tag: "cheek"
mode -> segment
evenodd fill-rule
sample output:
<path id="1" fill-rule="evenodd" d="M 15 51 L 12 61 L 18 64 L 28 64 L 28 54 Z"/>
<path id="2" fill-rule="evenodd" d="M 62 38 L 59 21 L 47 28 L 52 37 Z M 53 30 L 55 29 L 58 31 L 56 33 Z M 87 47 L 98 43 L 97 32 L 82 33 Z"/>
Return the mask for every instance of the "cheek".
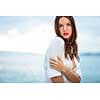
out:
<path id="1" fill-rule="evenodd" d="M 69 31 L 69 37 L 71 37 L 72 33 L 72 28 L 70 28 Z"/>
<path id="2" fill-rule="evenodd" d="M 70 33 L 69 35 L 69 39 L 71 37 L 72 33 Z"/>
<path id="3" fill-rule="evenodd" d="M 72 33 L 72 28 L 70 28 L 69 30 L 70 36 Z"/>
<path id="4" fill-rule="evenodd" d="M 59 30 L 60 34 L 63 35 L 63 30 Z"/>
<path id="5" fill-rule="evenodd" d="M 72 31 L 69 35 L 70 38 L 72 35 Z"/>
<path id="6" fill-rule="evenodd" d="M 70 30 L 70 36 L 72 34 L 72 30 Z"/>
<path id="7" fill-rule="evenodd" d="M 72 27 L 70 27 L 69 30 L 70 33 L 72 33 Z"/>

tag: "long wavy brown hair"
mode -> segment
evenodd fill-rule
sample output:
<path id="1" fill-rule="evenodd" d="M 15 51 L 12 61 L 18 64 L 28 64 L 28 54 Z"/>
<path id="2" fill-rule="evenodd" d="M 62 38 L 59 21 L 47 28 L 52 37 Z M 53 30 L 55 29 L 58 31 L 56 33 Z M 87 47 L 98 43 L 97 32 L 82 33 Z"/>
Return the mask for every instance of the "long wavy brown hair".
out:
<path id="1" fill-rule="evenodd" d="M 57 36 L 61 37 L 64 41 L 65 43 L 64 48 L 65 46 L 65 58 L 68 58 L 68 56 L 67 56 L 68 54 L 71 59 L 72 61 L 74 59 L 74 55 L 76 57 L 79 62 L 78 48 L 76 40 L 77 38 L 77 32 L 74 18 L 73 16 L 56 16 L 55 20 L 55 24 L 54 25 L 55 31 L 57 35 Z M 59 28 L 59 20 L 61 17 L 65 17 L 70 20 L 72 29 L 72 34 L 69 40 L 63 38 L 60 33 Z"/>

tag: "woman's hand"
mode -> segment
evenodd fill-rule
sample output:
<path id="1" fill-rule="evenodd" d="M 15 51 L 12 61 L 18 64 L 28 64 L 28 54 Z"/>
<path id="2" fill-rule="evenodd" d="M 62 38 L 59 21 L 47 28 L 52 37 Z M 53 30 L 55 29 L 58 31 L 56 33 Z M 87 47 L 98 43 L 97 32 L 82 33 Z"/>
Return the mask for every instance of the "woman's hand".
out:
<path id="1" fill-rule="evenodd" d="M 79 75 L 72 70 L 67 68 L 63 63 L 63 62 L 60 57 L 57 57 L 57 60 L 56 60 L 52 58 L 50 60 L 50 64 L 51 68 L 64 73 L 64 74 L 67 78 L 69 80 L 72 82 L 79 83 L 81 78 L 80 77 Z"/>
<path id="2" fill-rule="evenodd" d="M 50 58 L 50 64 L 51 68 L 61 72 L 63 71 L 65 67 L 61 58 L 57 56 L 57 60 L 53 59 L 55 58 Z"/>

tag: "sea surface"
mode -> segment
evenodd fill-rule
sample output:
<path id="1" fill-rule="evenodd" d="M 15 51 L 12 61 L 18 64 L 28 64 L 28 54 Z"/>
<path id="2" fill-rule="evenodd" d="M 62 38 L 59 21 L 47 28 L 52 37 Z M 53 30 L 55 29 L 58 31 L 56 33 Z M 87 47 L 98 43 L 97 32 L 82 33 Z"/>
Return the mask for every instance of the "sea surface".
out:
<path id="1" fill-rule="evenodd" d="M 82 73 L 82 78 L 81 82 L 84 83 L 100 83 L 100 54 L 88 54 L 90 55 L 86 54 L 84 54 L 80 56 L 81 61 L 80 64 L 82 65 L 80 65 Z"/>
<path id="2" fill-rule="evenodd" d="M 8 52 L 0 51 L 0 83 L 44 83 L 44 69 L 43 67 L 44 55 L 35 54 L 31 53 L 14 52 Z M 81 83 L 100 83 L 100 55 L 94 54 L 92 55 L 91 53 L 90 55 L 86 54 L 82 54 L 80 57 L 80 65 L 82 73 L 82 78 Z"/>

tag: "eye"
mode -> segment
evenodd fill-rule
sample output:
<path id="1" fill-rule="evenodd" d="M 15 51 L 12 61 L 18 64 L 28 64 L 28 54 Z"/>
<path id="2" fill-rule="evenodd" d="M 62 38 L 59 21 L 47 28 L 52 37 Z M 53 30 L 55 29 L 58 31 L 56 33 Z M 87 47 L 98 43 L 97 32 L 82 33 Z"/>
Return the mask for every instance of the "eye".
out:
<path id="1" fill-rule="evenodd" d="M 59 29 L 60 28 L 64 26 L 61 24 L 58 25 Z"/>
<path id="2" fill-rule="evenodd" d="M 71 26 L 71 23 L 68 23 L 65 25 L 70 26 Z"/>

